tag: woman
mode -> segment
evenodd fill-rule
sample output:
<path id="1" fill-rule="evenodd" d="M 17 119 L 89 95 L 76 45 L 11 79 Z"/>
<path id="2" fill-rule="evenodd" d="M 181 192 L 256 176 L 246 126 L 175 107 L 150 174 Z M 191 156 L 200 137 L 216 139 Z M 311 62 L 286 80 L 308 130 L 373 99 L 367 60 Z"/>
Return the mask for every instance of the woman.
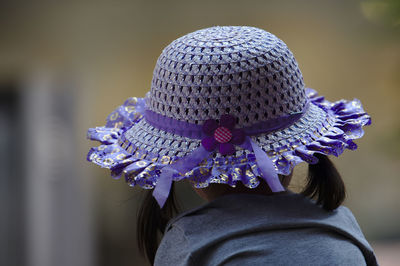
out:
<path id="1" fill-rule="evenodd" d="M 105 127 L 89 129 L 89 138 L 103 142 L 101 146 L 90 149 L 88 160 L 111 170 L 113 177 L 118 178 L 123 174 L 131 186 L 138 185 L 146 189 L 152 189 L 144 201 L 139 215 L 138 228 L 138 244 L 150 262 L 156 265 L 376 265 L 376 259 L 351 212 L 346 207 L 339 207 L 345 197 L 345 189 L 342 179 L 326 155 L 340 155 L 346 148 L 355 150 L 357 146 L 353 141 L 363 135 L 362 126 L 370 124 L 370 117 L 363 110 L 358 100 L 329 102 L 312 90 L 305 88 L 301 72 L 293 55 L 284 43 L 271 33 L 252 27 L 212 27 L 188 34 L 174 41 L 164 49 L 156 64 L 150 90 L 145 99 L 130 98 L 109 116 Z M 188 180 L 199 195 L 210 202 L 194 210 L 181 214 L 170 220 L 176 211 L 173 195 L 173 181 Z M 294 167 L 301 162 L 309 163 L 308 183 L 301 195 L 286 190 Z M 158 248 L 158 232 L 165 233 Z"/>

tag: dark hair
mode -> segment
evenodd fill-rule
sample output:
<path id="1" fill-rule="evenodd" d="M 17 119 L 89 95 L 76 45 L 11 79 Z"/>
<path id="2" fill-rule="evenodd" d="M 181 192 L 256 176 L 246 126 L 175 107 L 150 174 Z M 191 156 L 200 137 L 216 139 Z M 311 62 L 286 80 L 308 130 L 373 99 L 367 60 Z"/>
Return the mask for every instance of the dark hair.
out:
<path id="1" fill-rule="evenodd" d="M 315 199 L 318 204 L 322 205 L 323 208 L 329 211 L 333 210 L 340 206 L 344 200 L 346 195 L 345 186 L 341 177 L 336 168 L 329 158 L 325 155 L 315 153 L 314 156 L 318 158 L 318 163 L 314 164 L 309 164 L 308 179 L 307 184 L 302 193 L 304 195 Z"/>
<path id="2" fill-rule="evenodd" d="M 143 256 L 146 256 L 150 263 L 153 264 L 155 256 L 160 240 L 160 234 L 163 234 L 168 222 L 178 211 L 178 205 L 175 198 L 174 188 L 174 184 L 172 184 L 170 193 L 162 209 L 159 206 L 152 194 L 153 190 L 146 191 L 143 202 L 138 212 L 138 219 L 136 228 L 137 240 L 139 250 Z"/>

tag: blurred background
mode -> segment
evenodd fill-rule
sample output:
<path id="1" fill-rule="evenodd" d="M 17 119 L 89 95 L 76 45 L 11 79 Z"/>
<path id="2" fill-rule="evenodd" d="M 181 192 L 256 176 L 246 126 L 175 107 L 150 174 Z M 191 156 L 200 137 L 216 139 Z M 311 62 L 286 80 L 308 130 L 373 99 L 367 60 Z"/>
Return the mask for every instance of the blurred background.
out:
<path id="1" fill-rule="evenodd" d="M 294 1 L 140 1 L 13 1 L 2 0 L 0 4 L 0 262 L 0 266 L 101 265 L 147 265 L 137 251 L 135 230 L 136 214 L 142 195 L 140 189 L 128 187 L 123 180 L 115 181 L 109 177 L 109 172 L 85 161 L 87 151 L 96 144 L 86 140 L 86 128 L 104 125 L 106 116 L 127 98 L 133 96 L 143 97 L 149 89 L 154 65 L 163 48 L 176 38 L 201 28 L 217 25 L 247 25 L 262 28 L 276 35 L 286 43 L 295 55 L 303 74 L 306 85 L 317 90 L 331 100 L 359 98 L 372 117 L 373 124 L 367 128 L 365 137 L 357 141 L 359 148 L 357 152 L 347 151 L 338 159 L 333 158 L 345 180 L 348 190 L 348 197 L 345 203 L 353 212 L 365 234 L 374 247 L 381 265 L 396 265 L 400 260 L 400 213 L 399 209 L 400 169 L 400 0 L 366 1 Z M 186 184 L 179 184 L 179 198 L 185 198 L 185 210 L 203 203 L 190 191 Z M 306 169 L 304 165 L 296 168 L 293 189 L 298 189 Z"/>

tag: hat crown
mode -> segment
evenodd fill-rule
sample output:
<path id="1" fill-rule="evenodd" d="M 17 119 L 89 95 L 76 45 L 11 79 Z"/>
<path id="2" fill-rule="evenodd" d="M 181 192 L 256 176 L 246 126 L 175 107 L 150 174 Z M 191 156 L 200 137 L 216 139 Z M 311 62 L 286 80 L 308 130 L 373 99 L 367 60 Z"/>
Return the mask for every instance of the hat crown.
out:
<path id="1" fill-rule="evenodd" d="M 234 26 L 206 28 L 186 35 L 175 40 L 164 49 L 157 61 L 153 74 L 151 89 L 147 97 L 146 104 L 151 111 L 179 120 L 199 124 L 208 119 L 217 119 L 224 114 L 230 114 L 238 118 L 237 127 L 244 127 L 263 121 L 303 110 L 306 100 L 303 78 L 293 54 L 281 40 L 274 35 L 259 28 Z"/>

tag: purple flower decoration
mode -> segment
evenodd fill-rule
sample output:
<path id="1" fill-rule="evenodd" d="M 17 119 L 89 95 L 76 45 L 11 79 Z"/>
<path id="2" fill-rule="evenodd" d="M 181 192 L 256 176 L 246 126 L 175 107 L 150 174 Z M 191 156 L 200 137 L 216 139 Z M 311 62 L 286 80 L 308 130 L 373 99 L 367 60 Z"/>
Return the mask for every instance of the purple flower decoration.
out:
<path id="1" fill-rule="evenodd" d="M 234 128 L 236 121 L 235 117 L 228 115 L 222 115 L 219 124 L 213 119 L 206 120 L 203 125 L 202 128 L 203 131 L 207 136 L 203 138 L 201 142 L 204 148 L 208 151 L 214 151 L 218 146 L 219 152 L 223 155 L 232 155 L 235 151 L 234 145 L 239 145 L 243 143 L 245 139 L 245 134 L 243 130 Z"/>

